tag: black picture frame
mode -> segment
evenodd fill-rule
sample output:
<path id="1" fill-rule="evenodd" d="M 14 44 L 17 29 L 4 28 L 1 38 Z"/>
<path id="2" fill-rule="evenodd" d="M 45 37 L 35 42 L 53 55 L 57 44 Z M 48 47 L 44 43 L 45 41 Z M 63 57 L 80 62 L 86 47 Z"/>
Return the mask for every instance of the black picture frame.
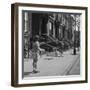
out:
<path id="1" fill-rule="evenodd" d="M 56 5 L 52 5 L 40 4 L 24 3 L 15 3 L 11 5 L 11 86 L 17 87 L 28 86 L 35 86 L 48 85 L 69 84 L 83 83 L 87 83 L 88 81 L 88 59 L 87 61 L 88 53 L 88 45 L 87 47 L 88 43 L 88 7 L 76 6 L 70 6 Z M 78 80 L 64 81 L 59 81 L 45 82 L 41 83 L 43 82 L 30 83 L 32 82 L 28 83 L 21 83 L 20 85 L 19 80 L 19 61 L 18 63 L 19 59 L 19 44 L 20 40 L 19 35 L 19 29 L 17 28 L 21 27 L 19 25 L 18 19 L 19 21 L 19 7 L 27 8 L 28 6 L 28 8 L 32 7 L 39 8 L 47 8 L 47 9 L 49 8 L 53 9 L 51 8 L 58 9 L 72 10 L 76 10 L 80 11 L 78 10 L 84 11 L 85 15 L 84 16 L 85 20 L 84 24 L 85 22 L 84 28 L 85 26 L 85 38 L 84 36 L 85 42 L 85 48 L 84 46 L 85 52 L 85 57 L 84 59 L 85 63 L 84 61 L 85 66 L 84 68 L 85 70 L 84 75 L 84 79 L 80 80 L 76 79 Z"/>

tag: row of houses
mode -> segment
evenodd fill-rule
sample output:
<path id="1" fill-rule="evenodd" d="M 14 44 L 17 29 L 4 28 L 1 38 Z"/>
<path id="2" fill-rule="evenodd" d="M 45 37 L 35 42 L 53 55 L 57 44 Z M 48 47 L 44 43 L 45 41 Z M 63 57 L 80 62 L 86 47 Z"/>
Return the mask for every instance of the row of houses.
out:
<path id="1" fill-rule="evenodd" d="M 73 41 L 75 45 L 75 42 L 80 41 L 80 15 L 78 14 L 61 13 L 55 13 L 41 12 L 37 12 L 23 11 L 22 18 L 23 16 L 23 21 L 22 25 L 24 36 L 24 50 L 28 53 L 27 56 L 29 56 L 29 52 L 32 47 L 32 39 L 33 39 L 35 35 L 39 35 L 40 37 L 40 39 L 41 47 L 47 50 L 52 50 L 52 48 L 58 46 L 60 49 L 63 45 L 63 50 L 68 49 L 68 47 L 72 47 Z M 78 20 L 77 18 L 78 16 Z"/>

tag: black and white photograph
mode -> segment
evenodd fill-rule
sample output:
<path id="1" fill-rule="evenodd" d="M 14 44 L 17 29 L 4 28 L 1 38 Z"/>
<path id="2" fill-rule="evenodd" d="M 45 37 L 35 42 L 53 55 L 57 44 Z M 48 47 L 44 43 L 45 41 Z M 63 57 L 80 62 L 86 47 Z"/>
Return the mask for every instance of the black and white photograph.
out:
<path id="1" fill-rule="evenodd" d="M 47 85 L 51 83 L 52 84 L 56 83 L 58 84 L 62 83 L 83 82 L 87 81 L 87 36 L 87 9 L 86 7 L 82 7 L 56 6 L 50 5 L 52 6 L 46 5 L 40 5 L 42 6 L 30 4 L 32 5 L 27 4 L 16 4 L 16 8 L 14 8 L 15 12 L 16 20 L 14 17 L 15 24 L 13 25 L 15 25 L 14 29 L 16 30 L 15 37 L 15 56 L 17 57 L 13 58 L 16 60 L 15 66 L 15 70 L 16 72 L 15 77 L 16 83 L 24 85 L 30 84 L 33 85 L 38 84 L 42 84 L 43 86 L 44 82 Z"/>
<path id="2" fill-rule="evenodd" d="M 50 12 L 52 13 L 46 12 L 26 11 L 22 11 L 22 15 L 23 15 L 22 19 L 23 19 L 22 23 L 23 39 L 23 50 L 24 60 L 23 58 L 24 65 L 24 69 L 23 74 L 24 72 L 24 77 L 30 77 L 47 76 L 54 76 L 73 75 L 80 75 L 80 37 L 80 27 L 81 19 L 80 21 L 81 14 L 79 13 L 68 13 L 62 12 L 56 13 Z"/>

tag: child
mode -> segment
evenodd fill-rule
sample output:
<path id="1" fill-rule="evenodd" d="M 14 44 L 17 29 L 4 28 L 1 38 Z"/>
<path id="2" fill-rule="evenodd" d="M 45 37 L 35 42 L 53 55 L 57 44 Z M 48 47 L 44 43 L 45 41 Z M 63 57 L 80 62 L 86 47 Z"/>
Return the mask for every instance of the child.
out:
<path id="1" fill-rule="evenodd" d="M 33 72 L 35 73 L 39 72 L 37 70 L 37 62 L 39 59 L 39 57 L 40 51 L 44 51 L 44 50 L 40 48 L 39 40 L 39 36 L 37 34 L 34 39 L 32 48 L 33 50 L 32 49 L 33 57 Z"/>

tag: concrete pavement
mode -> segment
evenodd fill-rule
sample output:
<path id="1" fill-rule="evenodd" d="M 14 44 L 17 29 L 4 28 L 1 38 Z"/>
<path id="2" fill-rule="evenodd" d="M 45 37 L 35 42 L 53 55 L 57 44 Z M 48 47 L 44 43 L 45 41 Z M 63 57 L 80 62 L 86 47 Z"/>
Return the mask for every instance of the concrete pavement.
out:
<path id="1" fill-rule="evenodd" d="M 71 68 L 70 66 L 70 68 L 66 75 L 80 75 L 80 59 L 79 57 L 76 61 L 75 63 L 74 61 L 74 66 L 73 64 Z"/>
<path id="2" fill-rule="evenodd" d="M 60 55 L 56 57 L 54 53 L 55 52 L 50 53 L 48 57 L 46 54 L 45 54 L 41 56 L 38 62 L 38 68 L 39 72 L 37 73 L 33 73 L 32 70 L 33 70 L 32 65 L 32 61 L 33 63 L 32 59 L 26 59 L 24 62 L 24 76 L 26 77 L 30 77 L 45 76 L 56 76 L 71 75 L 76 75 L 80 74 L 80 69 L 79 71 L 80 67 L 80 64 L 79 66 L 80 63 L 79 64 L 80 61 L 80 54 L 78 51 L 76 55 L 72 55 L 73 50 L 71 49 L 63 53 L 63 57 L 60 56 Z M 77 68 L 77 65 L 75 66 L 74 65 L 76 61 L 78 63 L 78 68 L 76 69 L 75 69 L 76 66 Z M 74 69 L 71 71 L 71 68 L 74 67 Z M 77 72 L 79 73 L 74 73 Z"/>

